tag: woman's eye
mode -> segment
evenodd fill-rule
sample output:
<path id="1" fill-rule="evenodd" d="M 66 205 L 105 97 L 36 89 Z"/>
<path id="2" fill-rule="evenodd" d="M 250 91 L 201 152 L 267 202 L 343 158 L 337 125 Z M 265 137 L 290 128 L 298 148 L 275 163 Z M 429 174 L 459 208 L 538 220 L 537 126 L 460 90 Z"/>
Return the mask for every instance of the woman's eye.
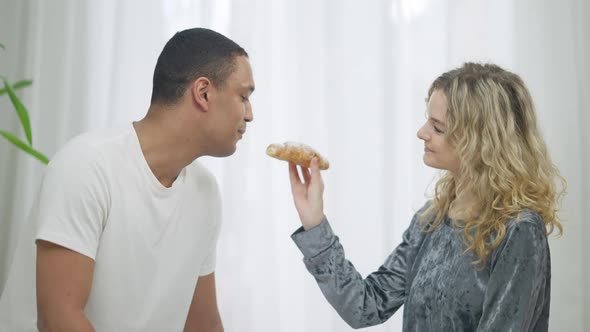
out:
<path id="1" fill-rule="evenodd" d="M 445 133 L 443 131 L 439 129 L 435 126 L 435 128 L 434 126 L 435 132 L 436 132 L 440 134 Z"/>

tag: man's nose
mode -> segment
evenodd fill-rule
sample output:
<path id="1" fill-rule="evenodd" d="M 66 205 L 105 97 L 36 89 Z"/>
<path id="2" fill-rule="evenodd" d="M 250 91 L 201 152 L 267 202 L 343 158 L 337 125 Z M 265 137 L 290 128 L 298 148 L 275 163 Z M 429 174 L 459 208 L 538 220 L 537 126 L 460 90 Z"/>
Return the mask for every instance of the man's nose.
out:
<path id="1" fill-rule="evenodd" d="M 244 119 L 245 119 L 246 122 L 250 122 L 253 121 L 253 114 L 251 105 L 247 105 Z"/>

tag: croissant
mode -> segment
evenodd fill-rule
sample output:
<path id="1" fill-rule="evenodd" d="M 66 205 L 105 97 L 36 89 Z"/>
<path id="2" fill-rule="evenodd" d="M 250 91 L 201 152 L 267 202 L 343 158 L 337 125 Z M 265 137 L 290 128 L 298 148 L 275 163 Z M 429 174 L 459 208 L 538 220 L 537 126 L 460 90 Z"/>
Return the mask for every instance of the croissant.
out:
<path id="1" fill-rule="evenodd" d="M 319 162 L 319 170 L 325 170 L 329 168 L 329 161 L 326 159 L 315 150 L 309 146 L 302 143 L 290 142 L 283 143 L 285 144 L 275 143 L 269 145 L 266 150 L 266 154 L 279 160 L 290 161 L 298 165 L 309 167 L 313 157 L 317 157 Z"/>

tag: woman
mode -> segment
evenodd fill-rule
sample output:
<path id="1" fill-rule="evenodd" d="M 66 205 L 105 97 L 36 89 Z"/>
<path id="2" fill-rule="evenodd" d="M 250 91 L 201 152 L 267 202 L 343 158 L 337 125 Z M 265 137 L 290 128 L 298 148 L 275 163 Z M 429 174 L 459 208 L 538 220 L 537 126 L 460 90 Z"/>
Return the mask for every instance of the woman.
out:
<path id="1" fill-rule="evenodd" d="M 428 92 L 428 119 L 417 135 L 425 144 L 424 164 L 444 171 L 436 186 L 434 197 L 416 213 L 400 244 L 378 270 L 364 279 L 345 258 L 344 251 L 323 212 L 323 182 L 315 159 L 309 169 L 301 168 L 303 182 L 294 163 L 289 165 L 292 193 L 303 226 L 291 236 L 304 255 L 304 263 L 319 285 L 325 297 L 350 326 L 359 328 L 383 323 L 404 304 L 403 331 L 547 331 L 550 299 L 550 257 L 547 237 L 556 227 L 561 235 L 562 227 L 556 214 L 557 206 L 565 187 L 565 182 L 552 162 L 537 126 L 532 98 L 520 77 L 495 65 L 467 63 L 460 67 L 443 74 L 433 82 Z"/>

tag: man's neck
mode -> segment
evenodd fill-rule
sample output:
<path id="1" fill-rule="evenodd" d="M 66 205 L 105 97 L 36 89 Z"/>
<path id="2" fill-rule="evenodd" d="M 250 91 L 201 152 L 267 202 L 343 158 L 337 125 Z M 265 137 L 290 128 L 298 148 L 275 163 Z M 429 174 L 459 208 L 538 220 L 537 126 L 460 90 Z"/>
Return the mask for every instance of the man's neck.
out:
<path id="1" fill-rule="evenodd" d="M 147 163 L 152 172 L 162 185 L 166 187 L 171 187 L 183 168 L 191 163 L 201 155 L 198 152 L 194 151 L 194 147 L 188 142 L 188 138 L 183 136 L 184 131 L 180 121 L 175 121 L 151 111 L 144 119 L 133 123 L 134 128 L 138 137 L 142 152 Z"/>

